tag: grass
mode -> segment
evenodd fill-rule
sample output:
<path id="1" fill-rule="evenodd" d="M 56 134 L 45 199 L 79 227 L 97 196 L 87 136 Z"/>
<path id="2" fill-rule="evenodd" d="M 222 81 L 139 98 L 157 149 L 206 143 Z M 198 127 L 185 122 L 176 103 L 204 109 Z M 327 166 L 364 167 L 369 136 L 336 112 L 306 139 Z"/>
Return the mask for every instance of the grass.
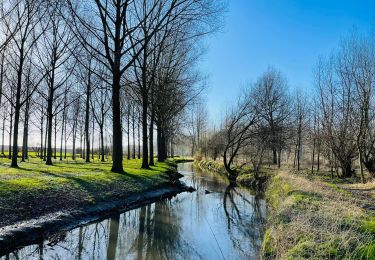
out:
<path id="1" fill-rule="evenodd" d="M 97 161 L 89 163 L 84 163 L 83 160 L 71 161 L 56 161 L 54 166 L 46 166 L 43 161 L 37 158 L 32 158 L 28 162 L 20 163 L 20 168 L 9 168 L 10 162 L 7 158 L 0 158 L 0 226 L 9 225 L 21 220 L 26 220 L 44 214 L 53 212 L 57 210 L 67 210 L 94 204 L 100 201 L 104 201 L 124 198 L 128 195 L 134 193 L 138 193 L 158 187 L 170 183 L 166 172 L 171 171 L 173 162 L 158 163 L 149 170 L 140 169 L 141 161 L 137 159 L 134 160 L 124 161 L 124 175 L 110 172 L 111 162 L 101 162 Z"/>
<path id="2" fill-rule="evenodd" d="M 297 175 L 287 170 L 281 170 L 271 181 L 266 192 L 269 209 L 268 223 L 263 242 L 263 248 L 264 258 L 271 259 L 375 259 L 375 212 L 364 208 L 364 204 L 371 202 L 370 197 L 364 197 L 350 191 L 350 184 L 343 184 L 329 181 L 329 179 L 316 176 L 308 176 L 304 174 Z M 361 184 L 352 184 L 359 188 Z"/>

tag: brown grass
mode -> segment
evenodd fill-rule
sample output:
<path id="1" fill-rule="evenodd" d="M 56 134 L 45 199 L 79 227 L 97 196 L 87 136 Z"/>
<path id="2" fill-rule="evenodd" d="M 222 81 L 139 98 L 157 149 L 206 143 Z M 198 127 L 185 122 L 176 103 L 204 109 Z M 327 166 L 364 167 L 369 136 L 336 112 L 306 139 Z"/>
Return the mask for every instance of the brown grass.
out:
<path id="1" fill-rule="evenodd" d="M 374 213 L 363 208 L 363 198 L 358 198 L 349 191 L 334 184 L 304 177 L 293 174 L 288 170 L 281 170 L 271 183 L 266 194 L 270 208 L 268 227 L 263 244 L 264 258 L 271 259 L 374 259 L 375 254 L 374 245 L 375 237 L 370 225 L 370 229 L 363 228 L 365 221 L 374 222 Z M 368 189 L 373 184 L 350 184 L 359 189 Z"/>

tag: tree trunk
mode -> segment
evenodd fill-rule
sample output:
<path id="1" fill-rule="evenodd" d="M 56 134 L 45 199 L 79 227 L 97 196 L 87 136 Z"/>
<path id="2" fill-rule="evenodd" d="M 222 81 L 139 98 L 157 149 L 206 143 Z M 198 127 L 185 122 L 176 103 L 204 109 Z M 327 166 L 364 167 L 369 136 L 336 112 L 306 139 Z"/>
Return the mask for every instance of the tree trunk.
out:
<path id="1" fill-rule="evenodd" d="M 57 119 L 58 118 L 54 117 L 54 123 L 55 121 L 54 128 L 54 158 L 56 161 L 57 157 Z"/>
<path id="2" fill-rule="evenodd" d="M 353 173 L 354 172 L 352 168 L 352 164 L 350 160 L 346 160 L 341 162 L 342 173 L 342 177 L 344 178 L 348 178 L 352 177 Z"/>
<path id="3" fill-rule="evenodd" d="M 72 140 L 73 144 L 71 145 L 73 145 L 72 150 L 72 160 L 76 160 L 76 143 L 77 127 L 77 116 L 74 120 L 72 132 L 73 132 L 73 142 Z"/>
<path id="4" fill-rule="evenodd" d="M 44 144 L 43 157 L 43 161 L 46 161 L 47 151 L 47 139 L 48 141 L 47 136 L 47 129 L 46 132 L 44 136 Z M 48 127 L 48 119 L 47 117 L 46 124 L 46 130 Z"/>
<path id="5" fill-rule="evenodd" d="M 8 158 L 11 159 L 12 157 L 12 136 L 13 132 L 12 134 L 13 126 L 13 106 L 11 106 L 10 120 L 9 135 L 9 145 L 8 149 L 9 151 Z"/>
<path id="6" fill-rule="evenodd" d="M 25 162 L 26 159 L 28 159 L 28 134 L 29 116 L 29 101 L 26 102 L 25 113 L 24 125 L 23 136 L 22 154 L 22 162 Z"/>
<path id="7" fill-rule="evenodd" d="M 133 104 L 132 119 L 132 127 L 133 143 L 133 153 L 132 158 L 135 159 L 136 159 L 136 147 L 135 130 L 135 107 Z"/>
<path id="8" fill-rule="evenodd" d="M 364 184 L 365 182 L 365 180 L 363 168 L 363 159 L 362 152 L 359 146 L 358 147 L 359 159 L 360 169 L 361 179 Z"/>
<path id="9" fill-rule="evenodd" d="M 67 133 L 67 124 L 65 120 L 64 134 L 65 132 L 64 141 L 64 159 L 67 159 L 67 145 L 68 137 L 66 133 Z"/>
<path id="10" fill-rule="evenodd" d="M 90 115 L 90 107 L 91 89 L 91 72 L 89 72 L 87 88 L 86 89 L 86 102 L 85 121 L 85 130 L 86 148 L 86 156 L 85 160 L 86 162 L 90 162 L 90 135 L 89 131 Z"/>
<path id="11" fill-rule="evenodd" d="M 127 159 L 130 160 L 130 107 L 128 108 L 127 123 Z"/>
<path id="12" fill-rule="evenodd" d="M 113 131 L 112 154 L 112 159 L 113 159 L 111 171 L 118 173 L 123 173 L 123 163 L 122 136 L 121 117 L 120 94 L 120 81 L 121 77 L 119 68 L 120 64 L 118 64 L 118 67 L 114 69 L 113 74 L 112 104 L 113 124 Z"/>
<path id="13" fill-rule="evenodd" d="M 142 102 L 142 149 L 142 168 L 147 169 L 149 168 L 148 155 L 148 139 L 147 126 L 148 128 L 147 119 L 148 97 L 147 93 L 143 93 Z"/>
<path id="14" fill-rule="evenodd" d="M 100 127 L 100 131 L 101 147 L 101 161 L 104 162 L 105 162 L 104 146 L 104 134 L 103 125 L 101 125 Z"/>
<path id="15" fill-rule="evenodd" d="M 95 134 L 95 126 L 94 115 L 92 118 L 92 141 L 91 148 L 92 146 L 91 153 L 91 159 L 94 160 L 94 150 Z"/>
<path id="16" fill-rule="evenodd" d="M 5 120 L 6 122 L 5 112 L 3 116 L 2 132 L 2 140 L 1 153 L 4 157 L 5 153 L 3 152 L 6 150 L 4 150 L 5 148 L 5 142 L 4 144 L 5 140 Z"/>
<path id="17" fill-rule="evenodd" d="M 277 149 L 276 148 L 272 148 L 273 158 L 273 164 L 276 165 L 277 163 Z"/>
<path id="18" fill-rule="evenodd" d="M 233 157 L 232 156 L 228 162 L 228 160 L 227 151 L 224 151 L 223 159 L 224 163 L 225 170 L 227 171 L 228 175 L 228 177 L 229 181 L 233 182 L 234 181 L 237 179 L 238 173 L 237 171 L 231 168 L 231 162 L 233 161 Z M 230 155 L 233 156 L 233 155 L 234 154 Z"/>
<path id="19" fill-rule="evenodd" d="M 14 119 L 13 134 L 13 139 L 12 156 L 11 167 L 18 167 L 17 159 L 18 155 L 18 130 L 19 126 L 20 110 L 19 102 L 20 101 L 16 102 L 15 113 Z M 18 106 L 17 104 L 18 102 Z"/>
<path id="20" fill-rule="evenodd" d="M 44 138 L 43 140 L 44 130 L 43 132 L 44 126 L 44 115 L 43 108 L 42 106 L 41 113 L 41 120 L 40 131 L 41 129 L 40 134 L 41 132 L 40 139 L 41 137 L 40 142 L 41 140 L 40 149 L 40 159 L 43 159 L 43 148 L 44 150 L 43 143 Z"/>
<path id="21" fill-rule="evenodd" d="M 150 166 L 154 166 L 155 162 L 154 164 L 154 112 L 152 112 L 150 121 L 149 130 L 149 164 Z"/>
<path id="22" fill-rule="evenodd" d="M 66 102 L 65 103 L 66 98 L 65 96 L 64 101 L 64 106 L 62 114 L 62 125 L 61 129 L 60 146 L 60 161 L 64 160 L 63 159 L 63 147 L 64 133 L 66 136 L 65 128 L 65 124 Z"/>
<path id="23" fill-rule="evenodd" d="M 13 132 L 13 154 L 11 155 L 10 156 L 12 160 L 11 163 L 11 167 L 18 167 L 17 159 L 18 155 L 18 132 L 20 115 L 21 103 L 21 95 L 22 83 L 23 67 L 25 59 L 24 54 L 24 46 L 25 42 L 24 39 L 22 39 L 20 51 L 19 56 L 19 64 L 17 72 L 17 81 L 16 94 L 16 98 L 14 108 L 15 110 Z"/>
<path id="24" fill-rule="evenodd" d="M 142 158 L 141 157 L 141 141 L 140 126 L 140 114 L 138 115 L 137 126 L 137 133 L 138 149 L 138 159 Z"/>
<path id="25" fill-rule="evenodd" d="M 316 141 L 314 136 L 313 144 L 312 155 L 311 171 L 312 175 L 314 173 L 314 169 L 315 157 L 315 147 Z"/>
<path id="26" fill-rule="evenodd" d="M 166 138 L 162 127 L 158 126 L 157 131 L 157 135 L 158 153 L 158 160 L 159 162 L 163 162 L 166 160 L 167 156 L 167 151 Z"/>
<path id="27" fill-rule="evenodd" d="M 49 90 L 48 104 L 47 107 L 47 125 L 48 123 L 47 132 L 47 137 L 48 141 L 47 148 L 47 152 L 46 165 L 52 165 L 52 137 L 53 117 L 53 109 L 54 91 L 53 86 L 51 86 Z"/>
<path id="28" fill-rule="evenodd" d="M 371 178 L 375 178 L 375 159 L 370 159 L 372 160 L 365 160 L 363 163 L 371 176 L 373 177 Z"/>

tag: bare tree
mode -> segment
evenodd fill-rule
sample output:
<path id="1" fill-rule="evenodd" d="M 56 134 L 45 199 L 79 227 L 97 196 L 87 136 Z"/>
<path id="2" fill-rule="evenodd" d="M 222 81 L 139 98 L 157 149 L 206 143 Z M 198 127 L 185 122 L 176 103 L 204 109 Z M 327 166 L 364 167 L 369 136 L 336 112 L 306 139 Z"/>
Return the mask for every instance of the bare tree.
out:
<path id="1" fill-rule="evenodd" d="M 254 137 L 254 133 L 253 129 L 258 119 L 258 115 L 254 109 L 253 102 L 249 95 L 249 92 L 245 92 L 239 99 L 236 106 L 232 110 L 227 117 L 225 121 L 224 130 L 224 141 L 225 146 L 223 152 L 224 166 L 229 175 L 229 179 L 233 181 L 238 177 L 241 166 L 238 165 L 234 166 L 234 161 L 239 155 L 243 148 L 249 144 L 250 139 Z"/>
<path id="2" fill-rule="evenodd" d="M 259 78 L 255 85 L 254 93 L 253 97 L 255 101 L 255 107 L 262 121 L 263 121 L 269 126 L 265 129 L 269 141 L 268 145 L 272 151 L 273 163 L 278 165 L 280 168 L 281 152 L 285 145 L 288 138 L 289 125 L 291 116 L 291 104 L 288 93 L 286 79 L 282 76 L 281 72 L 270 66 L 265 73 Z"/>
<path id="3" fill-rule="evenodd" d="M 5 27 L 8 32 L 14 32 L 10 41 L 12 44 L 8 45 L 12 48 L 13 55 L 9 57 L 15 65 L 13 67 L 16 73 L 11 83 L 15 88 L 14 96 L 15 95 L 14 101 L 8 95 L 4 95 L 14 108 L 13 137 L 13 146 L 11 167 L 18 167 L 17 159 L 18 153 L 18 134 L 20 118 L 20 110 L 34 92 L 36 88 L 39 84 L 35 84 L 35 88 L 26 92 L 24 88 L 24 70 L 26 59 L 31 59 L 30 55 L 34 49 L 36 43 L 43 32 L 43 28 L 39 28 L 39 26 L 42 14 L 42 2 L 35 0 L 30 1 L 18 1 L 16 5 L 5 19 L 2 20 Z"/>
<path id="4" fill-rule="evenodd" d="M 98 125 L 99 126 L 100 140 L 100 149 L 101 161 L 104 162 L 105 160 L 105 155 L 104 136 L 105 124 L 106 120 L 111 108 L 110 103 L 110 99 L 109 94 L 107 89 L 106 89 L 104 85 L 103 87 L 99 87 L 93 90 L 93 97 L 90 99 L 93 113 L 93 117 Z"/>

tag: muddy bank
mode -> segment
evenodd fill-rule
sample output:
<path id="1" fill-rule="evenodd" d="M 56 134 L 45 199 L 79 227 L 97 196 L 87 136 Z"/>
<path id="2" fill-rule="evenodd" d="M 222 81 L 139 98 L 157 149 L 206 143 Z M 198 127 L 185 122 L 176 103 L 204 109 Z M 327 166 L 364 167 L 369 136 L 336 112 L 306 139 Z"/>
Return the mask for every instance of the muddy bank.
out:
<path id="1" fill-rule="evenodd" d="M 77 210 L 58 212 L 27 221 L 18 223 L 0 228 L 0 255 L 3 255 L 20 247 L 40 242 L 54 235 L 68 231 L 78 226 L 106 218 L 114 214 L 133 209 L 151 203 L 168 198 L 171 198 L 182 192 L 188 191 L 189 187 L 179 182 L 178 183 L 167 185 L 148 191 L 138 194 L 133 194 L 126 198 L 126 199 L 108 202 L 102 202 L 95 205 Z"/>

